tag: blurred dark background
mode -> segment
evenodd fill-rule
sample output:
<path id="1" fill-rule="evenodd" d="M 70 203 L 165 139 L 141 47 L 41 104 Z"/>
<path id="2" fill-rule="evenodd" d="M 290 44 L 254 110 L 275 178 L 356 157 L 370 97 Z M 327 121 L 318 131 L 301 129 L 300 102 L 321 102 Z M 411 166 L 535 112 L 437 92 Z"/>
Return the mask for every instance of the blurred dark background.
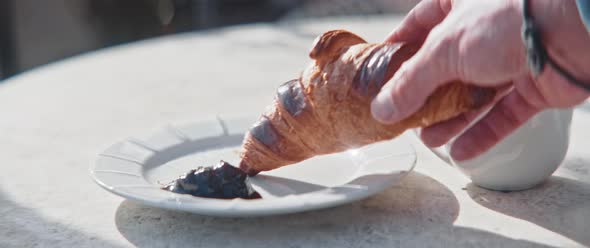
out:
<path id="1" fill-rule="evenodd" d="M 287 19 L 315 18 L 328 16 L 371 15 L 406 12 L 420 0 L 0 0 L 0 80 L 32 68 L 81 53 L 115 45 L 168 34 L 213 28 L 231 25 L 258 22 L 272 22 Z"/>

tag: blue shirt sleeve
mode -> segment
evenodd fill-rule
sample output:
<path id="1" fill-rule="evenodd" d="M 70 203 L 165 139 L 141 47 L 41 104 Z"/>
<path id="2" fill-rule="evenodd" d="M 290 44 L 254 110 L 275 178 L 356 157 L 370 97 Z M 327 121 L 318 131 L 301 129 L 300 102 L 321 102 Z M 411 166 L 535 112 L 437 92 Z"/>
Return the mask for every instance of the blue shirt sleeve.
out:
<path id="1" fill-rule="evenodd" d="M 576 0 L 578 9 L 582 20 L 589 33 L 590 31 L 590 0 Z"/>

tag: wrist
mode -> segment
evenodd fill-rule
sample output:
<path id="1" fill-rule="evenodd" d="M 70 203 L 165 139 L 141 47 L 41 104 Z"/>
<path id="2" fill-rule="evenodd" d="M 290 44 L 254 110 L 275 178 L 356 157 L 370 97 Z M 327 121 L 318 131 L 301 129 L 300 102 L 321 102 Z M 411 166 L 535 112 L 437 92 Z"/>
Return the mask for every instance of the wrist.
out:
<path id="1" fill-rule="evenodd" d="M 583 24 L 576 5 L 575 0 L 563 0 L 559 1 L 551 0 L 530 0 L 531 8 L 531 13 L 537 26 L 540 30 L 543 44 L 546 49 L 549 56 L 558 64 L 579 79 L 586 82 L 590 82 L 590 65 L 590 37 Z"/>

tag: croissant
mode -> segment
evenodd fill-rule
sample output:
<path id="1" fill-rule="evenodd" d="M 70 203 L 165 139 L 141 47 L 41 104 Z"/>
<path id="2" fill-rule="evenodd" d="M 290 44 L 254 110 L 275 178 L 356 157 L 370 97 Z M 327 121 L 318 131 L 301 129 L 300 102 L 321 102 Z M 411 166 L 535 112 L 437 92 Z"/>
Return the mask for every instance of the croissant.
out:
<path id="1" fill-rule="evenodd" d="M 298 79 L 288 81 L 279 87 L 274 102 L 246 134 L 242 146 L 240 168 L 252 175 L 302 161 L 314 156 L 338 152 L 393 138 L 412 128 L 423 127 L 454 117 L 464 112 L 478 108 L 491 101 L 496 93 L 494 89 L 481 88 L 458 82 L 452 82 L 438 88 L 427 100 L 421 109 L 406 119 L 394 124 L 383 124 L 373 119 L 370 110 L 370 102 L 377 94 L 382 86 L 390 79 L 401 64 L 416 53 L 420 44 L 370 44 L 355 34 L 342 30 L 333 30 L 325 33 L 316 39 L 310 53 L 313 62 L 303 71 Z"/>

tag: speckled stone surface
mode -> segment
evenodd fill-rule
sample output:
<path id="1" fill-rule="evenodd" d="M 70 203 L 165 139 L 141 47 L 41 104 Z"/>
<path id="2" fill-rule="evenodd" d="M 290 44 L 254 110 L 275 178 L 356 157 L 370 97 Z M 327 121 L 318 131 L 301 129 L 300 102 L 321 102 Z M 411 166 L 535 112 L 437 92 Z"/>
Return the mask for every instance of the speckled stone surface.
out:
<path id="1" fill-rule="evenodd" d="M 87 172 L 97 153 L 112 143 L 125 137 L 155 129 L 171 122 L 207 120 L 221 112 L 228 116 L 260 112 L 271 99 L 277 85 L 294 77 L 308 61 L 305 54 L 316 34 L 332 28 L 347 28 L 377 42 L 399 22 L 399 17 L 359 18 L 348 18 L 234 27 L 226 29 L 161 38 L 101 51 L 47 66 L 15 77 L 0 85 L 0 210 L 0 247 L 348 247 L 581 247 L 590 245 L 590 131 L 590 103 L 579 107 L 575 112 L 570 150 L 564 164 L 548 182 L 532 190 L 509 193 L 492 192 L 474 186 L 456 170 L 446 165 L 417 142 L 418 162 L 416 170 L 399 185 L 367 200 L 327 210 L 262 218 L 213 218 L 146 207 L 107 193 L 92 182 Z M 221 96 L 232 101 L 217 101 Z"/>

